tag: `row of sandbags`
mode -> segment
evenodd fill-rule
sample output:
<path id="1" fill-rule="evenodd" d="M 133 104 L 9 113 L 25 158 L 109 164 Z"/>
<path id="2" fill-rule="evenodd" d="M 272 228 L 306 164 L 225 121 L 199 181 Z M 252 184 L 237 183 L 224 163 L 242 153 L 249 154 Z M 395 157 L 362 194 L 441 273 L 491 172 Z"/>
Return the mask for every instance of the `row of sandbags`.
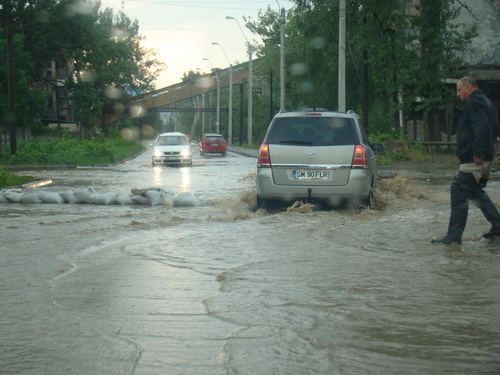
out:
<path id="1" fill-rule="evenodd" d="M 30 190 L 23 191 L 13 190 L 4 190 L 0 191 L 0 203 L 33 203 L 70 204 L 125 205 L 146 205 L 155 206 L 159 205 L 172 206 L 202 206 L 199 198 L 188 192 L 181 193 L 176 195 L 157 188 L 147 189 L 132 189 L 131 195 L 119 195 L 113 192 L 101 193 L 96 193 L 93 188 L 88 188 L 75 191 L 58 192 Z"/>

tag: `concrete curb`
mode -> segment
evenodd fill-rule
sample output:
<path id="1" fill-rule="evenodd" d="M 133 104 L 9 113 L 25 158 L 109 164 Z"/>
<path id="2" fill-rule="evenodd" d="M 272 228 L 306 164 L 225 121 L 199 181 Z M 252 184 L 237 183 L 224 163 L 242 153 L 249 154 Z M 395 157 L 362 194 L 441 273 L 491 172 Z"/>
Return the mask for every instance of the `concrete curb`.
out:
<path id="1" fill-rule="evenodd" d="M 234 146 L 227 146 L 227 150 L 232 152 L 240 154 L 245 156 L 257 158 L 258 156 L 258 152 L 260 152 L 256 149 L 251 149 L 242 147 Z"/>

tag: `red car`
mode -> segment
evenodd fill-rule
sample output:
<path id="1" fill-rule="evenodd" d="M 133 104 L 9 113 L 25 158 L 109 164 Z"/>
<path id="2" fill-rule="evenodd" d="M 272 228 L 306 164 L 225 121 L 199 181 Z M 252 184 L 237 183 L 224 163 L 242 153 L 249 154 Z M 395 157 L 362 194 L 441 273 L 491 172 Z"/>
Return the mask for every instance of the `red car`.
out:
<path id="1" fill-rule="evenodd" d="M 204 134 L 200 143 L 200 155 L 204 155 L 207 153 L 219 153 L 223 156 L 227 155 L 226 154 L 226 142 L 223 136 L 219 134 L 213 133 Z"/>

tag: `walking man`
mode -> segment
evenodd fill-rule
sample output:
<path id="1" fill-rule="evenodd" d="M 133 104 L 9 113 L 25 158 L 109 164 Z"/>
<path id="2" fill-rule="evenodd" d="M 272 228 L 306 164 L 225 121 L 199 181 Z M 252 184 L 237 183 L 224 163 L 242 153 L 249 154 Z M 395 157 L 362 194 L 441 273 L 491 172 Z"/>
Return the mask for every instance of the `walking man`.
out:
<path id="1" fill-rule="evenodd" d="M 443 239 L 432 239 L 431 243 L 448 245 L 454 243 L 460 244 L 467 220 L 469 204 L 470 199 L 482 212 L 485 217 L 491 224 L 491 229 L 482 235 L 485 239 L 500 236 L 500 213 L 484 190 L 490 174 L 491 165 L 494 158 L 494 143 L 498 134 L 492 103 L 478 87 L 477 81 L 470 77 L 463 77 L 456 83 L 456 94 L 464 103 L 464 107 L 459 117 L 457 131 L 457 153 L 460 163 L 459 170 L 452 183 L 450 192 L 451 198 L 451 212 L 447 234 Z"/>

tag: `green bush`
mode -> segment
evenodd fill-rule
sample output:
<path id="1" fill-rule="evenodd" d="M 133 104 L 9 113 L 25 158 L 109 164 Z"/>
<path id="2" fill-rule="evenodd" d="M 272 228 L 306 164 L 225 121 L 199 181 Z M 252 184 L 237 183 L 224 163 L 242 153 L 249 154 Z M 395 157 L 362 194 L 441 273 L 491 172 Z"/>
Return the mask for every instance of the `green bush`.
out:
<path id="1" fill-rule="evenodd" d="M 17 145 L 17 151 L 15 155 L 10 154 L 8 148 L 2 156 L 3 164 L 8 165 L 28 166 L 29 165 L 88 165 L 109 164 L 119 161 L 136 154 L 144 149 L 139 140 L 126 140 L 117 137 L 115 138 L 107 138 L 87 140 L 83 140 L 72 138 L 67 138 L 53 139 L 45 141 L 19 141 Z"/>
<path id="2" fill-rule="evenodd" d="M 3 170 L 3 169 L 0 165 L 0 188 L 15 186 L 23 184 L 30 182 L 34 180 L 32 177 L 26 176 L 18 176 L 16 175 Z"/>
<path id="3" fill-rule="evenodd" d="M 399 130 L 392 130 L 392 131 L 369 134 L 370 142 L 386 143 L 392 141 L 400 141 L 404 142 L 406 149 L 403 151 L 390 151 L 387 149 L 381 152 L 377 157 L 379 165 L 389 165 L 407 161 L 418 162 L 427 160 L 433 157 L 433 154 L 429 152 L 425 146 L 419 142 L 409 142 L 403 139 Z"/>

